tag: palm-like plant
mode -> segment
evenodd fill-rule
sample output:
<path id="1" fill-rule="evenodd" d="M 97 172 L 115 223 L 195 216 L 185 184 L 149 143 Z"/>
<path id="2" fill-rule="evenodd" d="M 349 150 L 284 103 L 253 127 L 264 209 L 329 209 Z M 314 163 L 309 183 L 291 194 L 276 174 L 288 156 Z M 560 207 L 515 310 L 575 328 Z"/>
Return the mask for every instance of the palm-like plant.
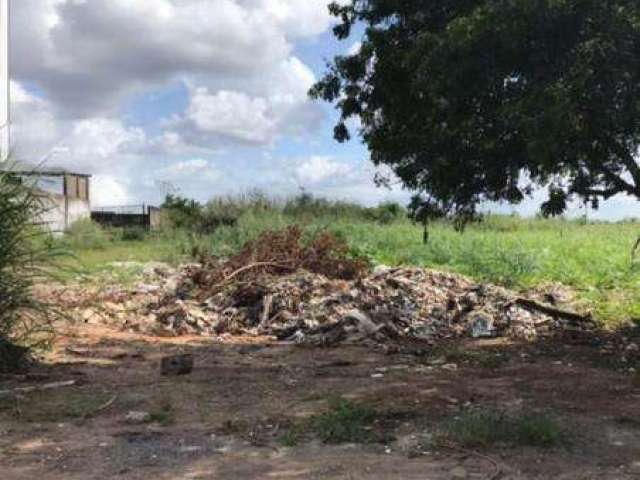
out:
<path id="1" fill-rule="evenodd" d="M 10 173 L 0 172 L 0 371 L 19 368 L 26 363 L 30 349 L 45 346 L 52 339 L 51 307 L 33 298 L 32 289 L 35 280 L 46 273 L 52 250 L 44 239 L 45 233 L 35 224 L 45 209 L 36 189 L 26 185 Z"/>

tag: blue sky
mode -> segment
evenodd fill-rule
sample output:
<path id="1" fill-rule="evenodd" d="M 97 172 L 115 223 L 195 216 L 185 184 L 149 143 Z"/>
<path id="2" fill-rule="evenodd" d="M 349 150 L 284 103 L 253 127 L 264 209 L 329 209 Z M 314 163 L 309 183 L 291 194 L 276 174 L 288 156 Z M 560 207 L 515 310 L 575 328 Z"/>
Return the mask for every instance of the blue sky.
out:
<path id="1" fill-rule="evenodd" d="M 13 149 L 16 157 L 34 162 L 47 157 L 49 163 L 93 174 L 93 204 L 158 203 L 169 190 L 204 201 L 212 196 L 258 188 L 281 198 L 303 189 L 319 195 L 373 204 L 385 200 L 408 201 L 409 191 L 377 189 L 372 182 L 375 170 L 368 160 L 367 150 L 357 138 L 340 145 L 331 138 L 336 115 L 332 106 L 310 101 L 305 92 L 324 73 L 325 61 L 354 47 L 362 31 L 343 43 L 334 39 L 330 31 L 332 23 L 324 1 L 298 0 L 22 0 L 12 2 L 12 79 Z M 607 203 L 596 216 L 615 219 L 636 213 L 636 201 L 619 199 Z M 534 214 L 539 200 L 535 198 L 515 209 L 524 214 Z M 513 207 L 492 205 L 485 208 L 509 212 Z"/>

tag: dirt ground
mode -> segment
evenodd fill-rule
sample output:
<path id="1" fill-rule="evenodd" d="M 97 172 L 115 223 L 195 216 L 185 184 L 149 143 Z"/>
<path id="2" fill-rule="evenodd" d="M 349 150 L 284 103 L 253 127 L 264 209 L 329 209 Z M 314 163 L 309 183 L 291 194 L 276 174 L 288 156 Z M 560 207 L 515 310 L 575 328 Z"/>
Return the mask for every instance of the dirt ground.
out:
<path id="1" fill-rule="evenodd" d="M 28 375 L 3 377 L 0 390 L 57 381 L 76 380 L 76 385 L 0 400 L 0 479 L 45 479 L 303 479 L 629 479 L 640 478 L 640 384 L 635 376 L 618 372 L 601 363 L 597 349 L 588 345 L 548 344 L 515 344 L 500 340 L 470 340 L 443 357 L 385 354 L 356 346 L 313 348 L 262 339 L 231 337 L 220 339 L 186 338 L 164 339 L 113 330 L 101 326 L 81 324 L 67 327 L 41 367 Z M 466 409 L 479 407 L 512 412 L 543 412 L 553 416 L 562 427 L 567 439 L 551 448 L 493 443 L 477 450 L 428 443 L 429 432 Z M 282 440 L 296 423 L 326 409 L 329 398 L 338 396 L 369 405 L 377 411 L 375 442 L 329 445 L 312 436 L 288 444 Z M 159 358 L 172 353 L 193 353 L 196 366 L 191 374 L 177 377 L 160 376 Z M 147 411 L 151 416 L 148 422 L 133 424 L 125 418 L 130 411 Z"/>

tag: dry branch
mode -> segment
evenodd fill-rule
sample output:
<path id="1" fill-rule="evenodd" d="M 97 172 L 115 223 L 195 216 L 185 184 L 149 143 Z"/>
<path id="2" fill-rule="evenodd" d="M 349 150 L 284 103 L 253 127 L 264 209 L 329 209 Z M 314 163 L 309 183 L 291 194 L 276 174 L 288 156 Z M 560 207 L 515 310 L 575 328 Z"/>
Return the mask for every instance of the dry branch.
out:
<path id="1" fill-rule="evenodd" d="M 547 304 L 541 303 L 534 300 L 523 298 L 516 298 L 515 303 L 526 308 L 538 311 L 550 316 L 558 318 L 562 318 L 576 323 L 587 322 L 592 320 L 591 314 L 582 315 L 575 312 L 560 309 Z"/>
<path id="2" fill-rule="evenodd" d="M 76 380 L 70 380 L 68 381 L 55 382 L 42 385 L 33 386 L 27 387 L 21 387 L 9 390 L 0 390 L 0 397 L 5 396 L 9 396 L 37 391 L 51 390 L 66 387 L 72 386 L 76 384 Z"/>

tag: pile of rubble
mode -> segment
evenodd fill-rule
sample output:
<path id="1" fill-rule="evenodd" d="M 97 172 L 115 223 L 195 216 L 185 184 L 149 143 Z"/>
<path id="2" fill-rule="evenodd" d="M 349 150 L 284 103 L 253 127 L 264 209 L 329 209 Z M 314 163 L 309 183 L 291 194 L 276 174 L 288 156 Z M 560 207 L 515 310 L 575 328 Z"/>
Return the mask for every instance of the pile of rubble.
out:
<path id="1" fill-rule="evenodd" d="M 559 320 L 526 304 L 514 293 L 496 286 L 479 284 L 459 275 L 418 268 L 398 268 L 378 267 L 368 276 L 354 280 L 340 280 L 304 271 L 278 276 L 267 276 L 222 290 L 207 299 L 195 299 L 187 295 L 170 295 L 158 303 L 149 306 L 149 313 L 156 318 L 151 328 L 155 334 L 170 335 L 196 334 L 217 335 L 224 333 L 270 335 L 281 339 L 325 345 L 348 341 L 370 341 L 377 342 L 405 337 L 428 340 L 466 336 L 481 337 L 507 336 L 514 338 L 531 339 L 555 326 Z"/>
<path id="2" fill-rule="evenodd" d="M 553 298 L 544 302 L 519 297 L 516 293 L 497 286 L 476 283 L 460 275 L 412 267 L 393 268 L 381 266 L 371 269 L 366 260 L 350 256 L 345 242 L 329 232 L 322 232 L 303 242 L 303 230 L 294 226 L 281 231 L 266 232 L 245 245 L 238 254 L 228 259 L 205 257 L 200 262 L 175 269 L 163 264 L 138 265 L 144 281 L 129 289 L 113 283 L 106 288 L 85 288 L 70 295 L 69 290 L 58 292 L 58 302 L 75 308 L 82 321 L 90 323 L 108 323 L 121 328 L 162 336 L 243 334 L 272 336 L 279 339 L 317 345 L 328 345 L 347 342 L 390 344 L 397 340 L 413 340 L 435 342 L 443 338 L 504 336 L 521 339 L 532 339 L 566 322 L 582 322 L 588 320 L 574 313 L 561 311 L 552 305 Z M 118 268 L 127 268 L 132 266 L 123 264 Z"/>
<path id="3" fill-rule="evenodd" d="M 514 292 L 492 285 L 480 284 L 460 275 L 419 268 L 392 268 L 380 266 L 367 275 L 353 280 L 332 279 L 324 275 L 301 270 L 277 275 L 266 273 L 248 281 L 229 283 L 207 298 L 193 280 L 204 266 L 196 264 L 186 265 L 177 269 L 161 264 L 150 264 L 143 268 L 142 281 L 130 287 L 115 285 L 78 288 L 61 287 L 54 295 L 59 302 L 71 308 L 80 321 L 162 336 L 244 334 L 273 336 L 279 339 L 319 345 L 329 345 L 341 342 L 353 342 L 378 344 L 400 339 L 436 341 L 443 338 L 504 336 L 522 339 L 531 339 L 567 321 L 531 307 Z"/>

